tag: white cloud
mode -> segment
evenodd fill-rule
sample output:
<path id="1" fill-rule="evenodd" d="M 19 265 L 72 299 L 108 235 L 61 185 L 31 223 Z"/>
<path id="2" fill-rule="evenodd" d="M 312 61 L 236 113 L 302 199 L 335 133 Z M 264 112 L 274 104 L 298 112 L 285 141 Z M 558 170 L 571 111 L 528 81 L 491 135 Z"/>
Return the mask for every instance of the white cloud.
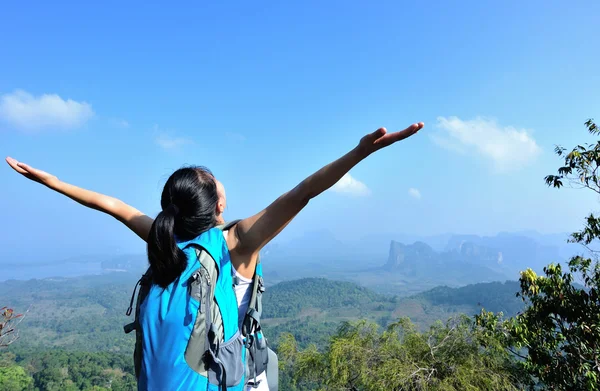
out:
<path id="1" fill-rule="evenodd" d="M 410 196 L 416 199 L 421 199 L 421 194 L 419 190 L 415 188 L 409 188 L 408 193 Z"/>
<path id="2" fill-rule="evenodd" d="M 357 180 L 347 173 L 332 187 L 332 190 L 339 193 L 343 193 L 358 196 L 365 196 L 370 194 L 369 188 L 363 183 Z"/>
<path id="3" fill-rule="evenodd" d="M 530 131 L 509 126 L 502 127 L 494 120 L 481 117 L 466 121 L 456 117 L 438 117 L 437 127 L 442 130 L 440 133 L 430 136 L 433 142 L 440 146 L 458 153 L 465 154 L 473 153 L 481 156 L 491 161 L 495 169 L 501 172 L 519 169 L 533 162 L 541 154 L 541 149 L 532 136 Z"/>
<path id="4" fill-rule="evenodd" d="M 79 102 L 69 99 L 65 100 L 55 94 L 44 94 L 36 97 L 25 91 L 21 90 L 16 90 L 15 92 L 0 96 L 0 118 L 9 125 L 19 129 L 28 131 L 39 130 L 50 128 L 61 129 L 70 129 L 80 127 L 86 122 L 94 116 L 94 112 L 90 104 L 83 102 Z"/>

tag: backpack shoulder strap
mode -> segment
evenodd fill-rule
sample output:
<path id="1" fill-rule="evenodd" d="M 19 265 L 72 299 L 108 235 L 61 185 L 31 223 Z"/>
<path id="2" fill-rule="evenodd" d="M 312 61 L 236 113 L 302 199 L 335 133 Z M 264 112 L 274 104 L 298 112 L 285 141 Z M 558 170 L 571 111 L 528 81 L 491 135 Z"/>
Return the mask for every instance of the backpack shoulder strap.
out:
<path id="1" fill-rule="evenodd" d="M 263 333 L 261 325 L 262 305 L 262 295 L 265 291 L 265 287 L 262 274 L 262 267 L 259 256 L 253 279 L 252 293 L 246 314 L 243 321 L 241 330 L 245 340 L 245 344 L 247 351 L 246 367 L 248 375 L 248 381 L 253 381 L 254 386 L 258 385 L 257 380 L 257 376 L 262 372 L 267 371 L 268 382 L 270 390 L 277 390 L 277 382 L 273 376 L 277 376 L 277 357 L 273 358 L 274 353 L 270 352 L 267 340 Z M 269 374 L 268 368 L 272 372 L 276 372 Z"/>
<path id="2" fill-rule="evenodd" d="M 252 288 L 252 293 L 247 312 L 242 325 L 242 334 L 245 336 L 255 331 L 259 331 L 261 329 L 260 322 L 262 311 L 262 294 L 265 290 L 264 282 L 261 271 L 259 267 L 260 261 L 260 255 L 257 260 L 257 267 L 254 274 Z"/>
<path id="3" fill-rule="evenodd" d="M 144 301 L 150 290 L 151 284 L 151 271 L 149 267 L 147 270 L 136 284 L 134 288 L 129 306 L 125 315 L 130 316 L 133 310 L 133 305 L 137 288 L 139 287 L 135 309 L 134 321 L 124 326 L 124 332 L 127 334 L 135 330 L 136 332 L 136 338 L 134 350 L 134 368 L 136 377 L 139 377 L 142 359 L 142 339 L 143 337 L 141 328 L 139 322 L 139 317 L 140 307 L 143 301 Z"/>

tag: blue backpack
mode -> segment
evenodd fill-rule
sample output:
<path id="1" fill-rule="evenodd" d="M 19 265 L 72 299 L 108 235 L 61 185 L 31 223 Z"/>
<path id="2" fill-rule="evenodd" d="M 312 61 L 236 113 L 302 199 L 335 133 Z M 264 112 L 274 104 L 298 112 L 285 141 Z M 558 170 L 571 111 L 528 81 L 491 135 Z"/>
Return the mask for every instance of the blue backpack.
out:
<path id="1" fill-rule="evenodd" d="M 262 265 L 258 262 L 253 280 L 251 300 L 240 330 L 238 319 L 238 310 L 234 287 L 235 279 L 232 275 L 233 270 L 227 245 L 223 233 L 238 222 L 234 222 L 216 227 L 187 242 L 181 242 L 177 245 L 187 254 L 188 264 L 181 276 L 164 289 L 152 282 L 150 268 L 141 278 L 134 289 L 127 315 L 131 315 L 136 290 L 139 285 L 134 321 L 124 327 L 126 333 L 136 330 L 134 361 L 139 390 L 190 390 L 241 391 L 261 373 L 266 370 L 270 390 L 278 390 L 277 357 L 268 346 L 260 325 L 262 306 L 261 296 L 264 291 Z"/>

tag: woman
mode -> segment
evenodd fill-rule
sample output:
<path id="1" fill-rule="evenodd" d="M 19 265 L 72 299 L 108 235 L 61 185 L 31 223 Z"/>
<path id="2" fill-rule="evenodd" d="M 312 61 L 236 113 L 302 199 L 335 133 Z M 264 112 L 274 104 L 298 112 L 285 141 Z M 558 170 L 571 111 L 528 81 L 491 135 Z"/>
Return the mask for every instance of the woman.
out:
<path id="1" fill-rule="evenodd" d="M 56 191 L 69 197 L 82 205 L 107 213 L 120 221 L 147 242 L 152 284 L 159 288 L 167 289 L 185 273 L 190 259 L 182 249 L 181 243 L 193 240 L 224 221 L 222 216 L 226 205 L 226 199 L 223 187 L 208 170 L 200 167 L 179 169 L 171 175 L 164 187 L 161 198 L 162 210 L 154 220 L 119 200 L 62 182 L 56 177 L 7 157 L 7 162 L 15 171 Z M 244 282 L 241 289 L 235 291 L 240 316 L 246 313 L 247 296 L 256 267 L 259 252 L 270 241 L 307 205 L 309 201 L 334 185 L 353 167 L 374 152 L 413 135 L 423 128 L 424 123 L 417 123 L 399 132 L 387 133 L 384 127 L 363 137 L 355 148 L 337 160 L 322 168 L 304 180 L 292 190 L 282 195 L 262 211 L 231 226 L 223 236 L 234 273 Z M 155 358 L 153 349 L 144 349 L 144 354 L 149 366 Z M 260 374 L 258 388 L 247 389 L 268 390 L 264 374 Z M 141 388 L 148 387 L 152 379 L 145 379 L 143 372 L 140 379 Z M 180 384 L 184 387 L 193 386 Z"/>

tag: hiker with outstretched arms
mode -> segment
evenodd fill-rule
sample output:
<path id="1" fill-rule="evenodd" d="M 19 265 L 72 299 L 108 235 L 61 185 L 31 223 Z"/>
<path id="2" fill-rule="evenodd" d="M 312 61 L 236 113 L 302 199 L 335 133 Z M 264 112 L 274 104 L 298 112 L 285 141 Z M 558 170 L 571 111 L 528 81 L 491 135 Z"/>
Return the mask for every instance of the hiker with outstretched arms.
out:
<path id="1" fill-rule="evenodd" d="M 15 171 L 86 206 L 110 215 L 123 223 L 147 243 L 149 267 L 136 286 L 139 290 L 136 303 L 133 296 L 128 315 L 135 309 L 134 321 L 125 327 L 127 332 L 136 331 L 136 343 L 134 357 L 139 390 L 277 390 L 277 375 L 276 356 L 269 348 L 260 326 L 261 302 L 260 297 L 264 288 L 259 253 L 263 247 L 282 231 L 311 200 L 338 182 L 351 168 L 376 151 L 416 134 L 424 125 L 418 122 L 399 132 L 389 133 L 383 127 L 363 137 L 355 148 L 340 158 L 317 171 L 252 217 L 226 223 L 222 215 L 227 204 L 224 186 L 205 167 L 187 167 L 178 169 L 167 180 L 161 195 L 161 212 L 153 219 L 119 200 L 63 182 L 56 177 L 10 158 L 5 159 Z"/>

